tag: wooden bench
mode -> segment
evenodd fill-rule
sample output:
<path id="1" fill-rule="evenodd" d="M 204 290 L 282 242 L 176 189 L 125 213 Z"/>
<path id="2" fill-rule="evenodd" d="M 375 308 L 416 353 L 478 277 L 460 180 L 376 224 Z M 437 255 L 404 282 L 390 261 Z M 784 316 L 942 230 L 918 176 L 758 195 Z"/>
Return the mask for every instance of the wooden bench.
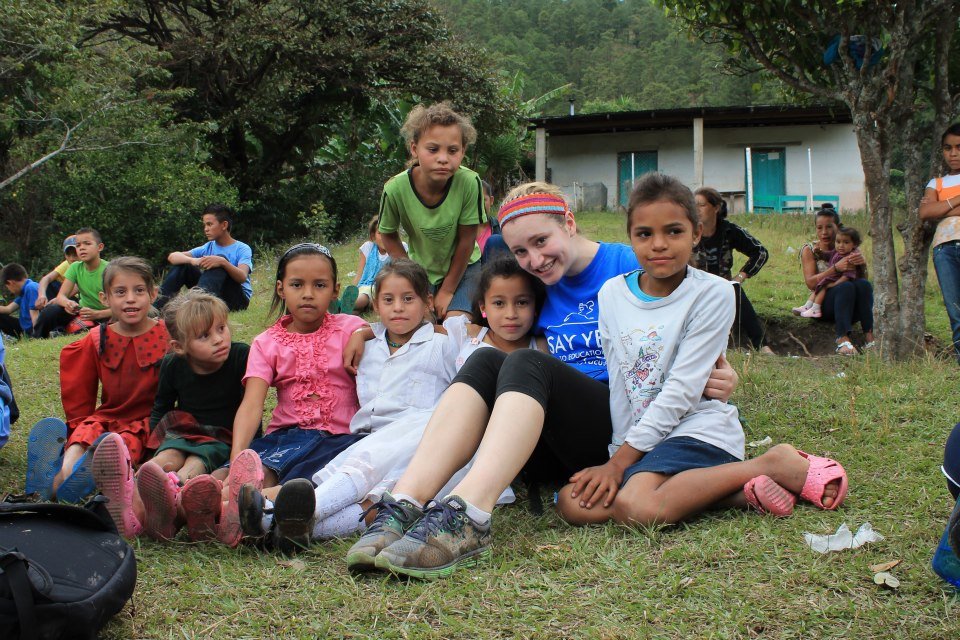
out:
<path id="1" fill-rule="evenodd" d="M 807 200 L 806 196 L 800 195 L 756 195 L 753 200 L 753 213 L 783 213 L 789 211 L 805 211 L 807 206 Z"/>
<path id="2" fill-rule="evenodd" d="M 813 196 L 812 209 L 818 209 L 820 204 L 828 203 L 832 203 L 835 209 L 839 212 L 840 208 L 839 201 L 839 196 L 835 195 L 814 194 Z"/>

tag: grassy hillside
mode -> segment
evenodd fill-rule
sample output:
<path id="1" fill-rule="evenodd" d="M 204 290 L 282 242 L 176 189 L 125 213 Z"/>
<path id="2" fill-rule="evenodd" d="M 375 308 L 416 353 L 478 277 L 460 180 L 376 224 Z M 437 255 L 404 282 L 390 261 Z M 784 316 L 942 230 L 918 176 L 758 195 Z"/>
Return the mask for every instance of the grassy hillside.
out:
<path id="1" fill-rule="evenodd" d="M 892 367 L 873 357 L 773 358 L 731 353 L 742 380 L 733 400 L 740 408 L 749 442 L 769 437 L 839 459 L 851 475 L 851 494 L 840 512 L 822 512 L 805 504 L 790 519 L 778 520 L 740 512 L 713 513 L 680 527 L 637 531 L 614 525 L 573 529 L 551 514 L 531 517 L 522 501 L 495 513 L 495 547 L 490 563 L 438 583 L 406 583 L 383 577 L 352 577 L 341 562 L 350 541 L 322 544 L 292 560 L 244 548 L 233 550 L 210 544 L 134 542 L 140 573 L 135 598 L 108 627 L 104 638 L 540 638 L 693 638 L 956 638 L 960 629 L 960 601 L 927 567 L 951 506 L 939 468 L 945 436 L 958 417 L 955 397 L 960 371 L 953 361 L 932 356 Z M 0 451 L 0 490 L 22 491 L 27 429 L 40 416 L 60 414 L 56 355 L 67 339 L 11 343 L 7 356 L 23 414 L 8 445 Z M 771 251 L 771 261 L 746 288 L 762 316 L 780 318 L 799 338 L 810 322 L 790 317 L 788 309 L 804 299 L 795 250 L 813 233 L 811 217 L 738 217 Z M 856 550 L 821 556 L 805 547 L 803 532 L 832 533 L 844 521 L 854 528 L 869 520 L 886 539 Z M 250 310 L 230 316 L 236 338 L 249 341 L 270 322 L 266 315 L 275 263 L 260 255 L 255 273 L 255 296 Z M 617 241 L 623 237 L 621 216 L 609 213 L 581 215 L 581 228 L 589 237 Z M 927 300 L 929 330 L 944 343 L 949 325 L 932 275 Z M 903 562 L 892 571 L 903 584 L 895 593 L 874 585 L 869 565 L 897 558 Z M 337 249 L 343 282 L 355 265 L 358 242 Z M 851 218 L 845 222 L 866 230 L 866 224 Z"/>

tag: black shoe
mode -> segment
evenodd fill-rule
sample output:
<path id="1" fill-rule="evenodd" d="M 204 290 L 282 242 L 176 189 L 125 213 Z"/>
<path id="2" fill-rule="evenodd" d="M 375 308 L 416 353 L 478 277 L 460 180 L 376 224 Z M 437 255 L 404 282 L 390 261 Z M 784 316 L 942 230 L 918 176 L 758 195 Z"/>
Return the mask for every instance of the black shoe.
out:
<path id="1" fill-rule="evenodd" d="M 244 484 L 241 488 L 238 498 L 239 517 L 241 526 L 244 536 L 255 538 L 262 538 L 265 534 L 262 523 L 264 514 L 273 511 L 265 508 L 265 502 L 261 493 L 251 484 Z"/>
<path id="2" fill-rule="evenodd" d="M 313 483 L 305 479 L 295 479 L 283 485 L 274 503 L 274 546 L 282 553 L 289 555 L 310 547 L 316 503 Z"/>

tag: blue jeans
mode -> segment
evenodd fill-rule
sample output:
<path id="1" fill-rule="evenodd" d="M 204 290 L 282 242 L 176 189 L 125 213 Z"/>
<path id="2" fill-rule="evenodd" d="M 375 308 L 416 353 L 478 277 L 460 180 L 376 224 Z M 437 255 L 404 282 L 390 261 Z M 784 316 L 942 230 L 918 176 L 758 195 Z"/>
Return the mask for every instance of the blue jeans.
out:
<path id="1" fill-rule="evenodd" d="M 472 313 L 473 298 L 479 281 L 481 266 L 479 260 L 478 262 L 468 265 L 463 275 L 456 291 L 448 306 L 448 311 L 460 311 L 468 313 Z M 431 285 L 432 292 L 435 296 L 439 289 L 439 285 Z"/>
<path id="2" fill-rule="evenodd" d="M 956 357 L 960 363 L 960 241 L 952 241 L 935 246 L 933 250 L 933 261 L 951 327 L 953 344 Z"/>
<path id="3" fill-rule="evenodd" d="M 217 268 L 202 270 L 195 266 L 187 264 L 173 265 L 168 272 L 160 288 L 160 294 L 154 306 L 160 309 L 184 287 L 189 288 L 198 287 L 222 299 L 230 311 L 244 310 L 248 307 L 249 301 L 244 294 L 242 285 L 231 278 L 223 268 Z"/>

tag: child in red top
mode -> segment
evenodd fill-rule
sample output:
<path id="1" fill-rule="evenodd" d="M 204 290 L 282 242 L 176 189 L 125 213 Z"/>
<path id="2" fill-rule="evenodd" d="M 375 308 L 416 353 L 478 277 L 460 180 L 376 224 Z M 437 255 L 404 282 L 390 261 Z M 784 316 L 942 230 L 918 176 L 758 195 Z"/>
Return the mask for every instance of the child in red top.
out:
<path id="1" fill-rule="evenodd" d="M 149 432 L 149 419 L 158 385 L 159 365 L 168 348 L 169 337 L 163 322 L 147 317 L 156 293 L 150 265 L 140 258 L 124 257 L 111 261 L 103 275 L 102 301 L 112 312 L 113 323 L 98 326 L 81 339 L 64 347 L 61 352 L 61 392 L 68 430 L 61 468 L 53 479 L 53 494 L 78 468 L 88 449 L 105 432 L 117 432 L 126 444 L 135 465 L 144 459 Z"/>

